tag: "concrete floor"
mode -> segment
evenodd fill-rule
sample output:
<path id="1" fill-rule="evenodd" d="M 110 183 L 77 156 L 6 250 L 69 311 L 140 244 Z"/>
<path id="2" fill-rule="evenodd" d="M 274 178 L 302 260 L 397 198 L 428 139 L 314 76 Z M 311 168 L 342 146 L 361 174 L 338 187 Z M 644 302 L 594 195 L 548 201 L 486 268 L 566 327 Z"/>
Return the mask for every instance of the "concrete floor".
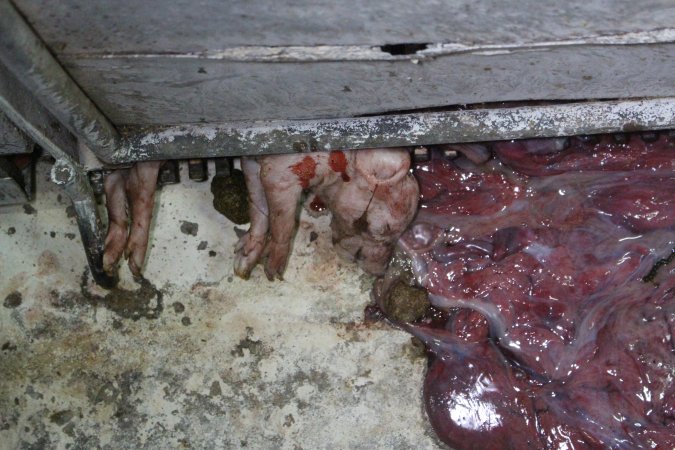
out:
<path id="1" fill-rule="evenodd" d="M 29 206 L 0 207 L 0 402 L 0 447 L 4 449 L 237 448 L 266 449 L 441 449 L 428 424 L 420 402 L 425 359 L 408 335 L 382 324 L 368 325 L 361 323 L 372 280 L 352 264 L 339 260 L 331 249 L 328 218 L 312 219 L 303 214 L 291 260 L 283 282 L 268 282 L 258 267 L 248 282 L 232 276 L 234 226 L 212 208 L 209 183 L 186 182 L 164 187 L 158 197 L 152 241 L 145 270 L 147 285 L 136 285 L 124 265 L 120 289 L 109 292 L 94 286 L 86 275 L 86 264 L 75 221 L 67 214 L 68 199 L 47 180 L 49 165 L 43 162 L 37 169 L 37 199 Z"/>

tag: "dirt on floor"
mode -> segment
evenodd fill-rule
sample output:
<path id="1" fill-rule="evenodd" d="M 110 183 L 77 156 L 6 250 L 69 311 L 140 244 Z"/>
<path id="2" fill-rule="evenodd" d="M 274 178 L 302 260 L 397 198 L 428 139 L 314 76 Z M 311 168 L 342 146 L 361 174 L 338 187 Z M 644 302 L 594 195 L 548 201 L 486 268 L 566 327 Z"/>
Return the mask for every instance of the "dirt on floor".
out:
<path id="1" fill-rule="evenodd" d="M 41 162 L 37 176 L 37 200 L 26 208 L 20 205 L 0 209 L 0 449 L 30 449 L 249 448 L 262 449 L 431 449 L 440 448 L 422 410 L 420 389 L 426 362 L 423 353 L 407 335 L 380 322 L 364 323 L 363 312 L 373 280 L 350 263 L 339 260 L 331 249 L 329 219 L 302 217 L 292 257 L 283 282 L 268 282 L 258 267 L 247 282 L 232 276 L 235 225 L 214 210 L 209 182 L 164 186 L 158 197 L 144 281 L 136 283 L 124 266 L 119 287 L 108 292 L 92 284 L 74 219 L 65 195 L 47 181 L 49 166 Z"/>

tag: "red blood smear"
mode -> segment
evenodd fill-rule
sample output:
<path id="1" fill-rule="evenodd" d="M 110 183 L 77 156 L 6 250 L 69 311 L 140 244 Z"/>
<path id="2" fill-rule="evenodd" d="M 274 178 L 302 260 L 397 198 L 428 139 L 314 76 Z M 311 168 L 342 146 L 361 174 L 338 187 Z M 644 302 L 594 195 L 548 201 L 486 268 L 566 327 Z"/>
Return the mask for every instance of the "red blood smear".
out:
<path id="1" fill-rule="evenodd" d="M 315 196 L 309 206 L 311 210 L 318 212 L 322 212 L 326 210 L 326 206 L 322 199 L 318 196 Z"/>
<path id="2" fill-rule="evenodd" d="M 341 174 L 343 181 L 347 182 L 350 181 L 350 177 L 346 173 L 348 163 L 344 154 L 342 151 L 331 151 L 329 157 L 329 165 L 332 170 Z"/>
<path id="3" fill-rule="evenodd" d="M 300 183 L 304 190 L 309 188 L 310 182 L 316 175 L 316 167 L 317 165 L 313 158 L 309 156 L 305 156 L 301 161 L 294 165 L 290 167 L 291 171 L 297 176 Z"/>

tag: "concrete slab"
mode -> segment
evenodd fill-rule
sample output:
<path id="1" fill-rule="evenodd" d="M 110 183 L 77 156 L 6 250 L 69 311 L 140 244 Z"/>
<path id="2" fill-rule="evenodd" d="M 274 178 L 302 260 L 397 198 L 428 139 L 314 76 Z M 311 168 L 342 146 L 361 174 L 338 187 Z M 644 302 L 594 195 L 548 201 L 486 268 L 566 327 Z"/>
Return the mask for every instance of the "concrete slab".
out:
<path id="1" fill-rule="evenodd" d="M 85 272 L 86 263 L 74 219 L 68 215 L 67 198 L 48 182 L 48 163 L 38 164 L 37 199 L 31 206 L 0 207 L 0 444 L 0 448 L 136 449 L 140 448 L 369 449 L 441 449 L 426 420 L 420 399 L 425 359 L 406 334 L 380 324 L 367 326 L 361 323 L 372 280 L 352 264 L 339 260 L 331 249 L 328 218 L 313 219 L 303 215 L 285 281 L 270 283 L 257 268 L 248 282 L 232 277 L 234 226 L 212 208 L 208 183 L 193 183 L 183 172 L 183 184 L 164 187 L 158 197 L 152 243 L 145 272 L 149 282 L 142 286 L 133 282 L 125 266 L 120 290 L 111 293 L 92 285 Z"/>

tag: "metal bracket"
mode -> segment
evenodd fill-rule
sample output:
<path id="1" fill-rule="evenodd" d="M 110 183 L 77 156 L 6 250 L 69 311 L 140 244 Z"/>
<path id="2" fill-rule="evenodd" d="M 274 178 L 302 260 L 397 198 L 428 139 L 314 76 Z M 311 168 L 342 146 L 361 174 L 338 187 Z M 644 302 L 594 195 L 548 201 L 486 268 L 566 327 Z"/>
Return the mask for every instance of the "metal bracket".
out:
<path id="1" fill-rule="evenodd" d="M 63 187 L 73 204 L 81 237 L 93 279 L 102 287 L 111 288 L 117 284 L 118 279 L 116 274 L 110 275 L 103 270 L 103 257 L 105 234 L 98 211 L 93 191 L 85 172 L 71 161 L 59 158 L 51 169 L 51 180 L 56 184 Z"/>
<path id="2" fill-rule="evenodd" d="M 36 101 L 30 93 L 0 65 L 0 110 L 19 128 L 56 159 L 51 176 L 52 181 L 63 188 L 73 203 L 82 240 L 93 279 L 103 287 L 113 287 L 117 281 L 116 275 L 110 275 L 104 272 L 102 259 L 104 247 L 105 231 L 97 207 L 94 193 L 88 179 L 86 171 L 76 160 L 73 155 L 77 155 L 76 140 L 69 132 L 59 125 L 58 121 Z"/>

